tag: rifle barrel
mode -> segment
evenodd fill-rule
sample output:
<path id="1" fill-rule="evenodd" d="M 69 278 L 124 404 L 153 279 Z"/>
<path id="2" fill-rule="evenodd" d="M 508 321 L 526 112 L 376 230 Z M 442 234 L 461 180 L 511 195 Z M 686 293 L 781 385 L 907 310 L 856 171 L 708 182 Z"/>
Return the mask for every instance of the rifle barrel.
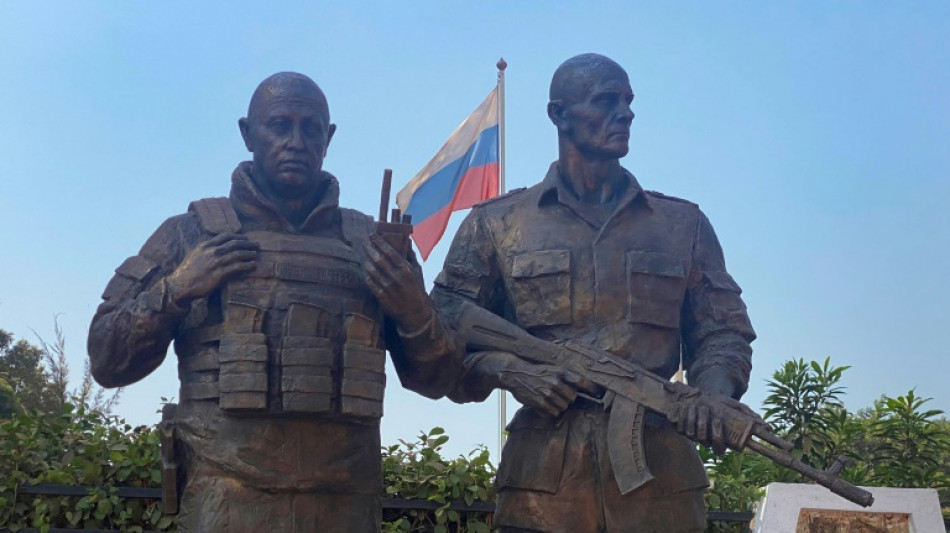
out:
<path id="1" fill-rule="evenodd" d="M 751 440 L 746 444 L 749 449 L 805 476 L 850 501 L 864 507 L 870 507 L 874 500 L 873 496 L 870 492 L 849 483 L 837 476 L 829 472 L 818 470 L 802 462 L 786 452 L 780 451 L 753 440 Z"/>

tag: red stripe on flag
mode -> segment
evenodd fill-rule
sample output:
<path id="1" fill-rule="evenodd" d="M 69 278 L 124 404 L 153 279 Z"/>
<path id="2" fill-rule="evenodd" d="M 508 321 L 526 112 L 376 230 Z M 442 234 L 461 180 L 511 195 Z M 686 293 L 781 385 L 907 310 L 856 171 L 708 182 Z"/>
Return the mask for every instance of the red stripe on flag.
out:
<path id="1" fill-rule="evenodd" d="M 497 161 L 480 166 L 468 169 L 461 179 L 459 186 L 451 205 L 453 211 L 467 209 L 484 200 L 497 196 L 499 188 L 499 169 Z"/>
<path id="2" fill-rule="evenodd" d="M 444 233 L 452 211 L 450 205 L 447 205 L 428 218 L 421 222 L 413 224 L 413 229 L 412 238 L 415 242 L 424 261 L 426 261 L 432 250 Z"/>
<path id="3" fill-rule="evenodd" d="M 423 260 L 427 259 L 436 244 L 444 234 L 451 212 L 472 207 L 479 202 L 498 195 L 499 185 L 499 173 L 498 162 L 484 165 L 468 169 L 461 179 L 451 202 L 426 219 L 414 224 L 412 237 L 418 247 Z"/>

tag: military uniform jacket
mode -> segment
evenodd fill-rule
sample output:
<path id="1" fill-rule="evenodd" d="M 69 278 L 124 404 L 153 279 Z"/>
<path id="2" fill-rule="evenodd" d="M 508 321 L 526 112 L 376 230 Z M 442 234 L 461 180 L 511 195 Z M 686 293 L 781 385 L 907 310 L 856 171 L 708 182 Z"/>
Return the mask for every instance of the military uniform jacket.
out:
<path id="1" fill-rule="evenodd" d="M 600 221 L 563 185 L 558 164 L 554 162 L 541 184 L 477 205 L 463 223 L 456 236 L 432 295 L 438 306 L 448 309 L 460 299 L 467 299 L 511 321 L 536 336 L 551 341 L 566 340 L 587 343 L 637 363 L 666 379 L 672 377 L 682 362 L 691 383 L 701 383 L 706 372 L 720 372 L 733 381 L 740 397 L 747 387 L 751 365 L 751 342 L 755 336 L 740 296 L 740 288 L 726 271 L 722 251 L 709 221 L 694 203 L 642 190 L 633 175 L 624 171 L 629 185 L 611 215 Z M 522 407 L 508 428 L 513 433 L 522 429 L 549 429 L 546 441 L 533 440 L 531 446 L 543 446 L 545 453 L 538 449 L 507 450 L 512 460 L 502 460 L 497 485 L 552 491 L 557 486 L 565 432 L 558 429 L 559 420 L 545 419 Z M 683 437 L 673 454 L 687 454 L 686 458 L 673 459 L 685 489 L 706 483 L 692 444 Z M 482 401 L 490 392 L 489 388 L 467 373 L 450 397 L 457 401 Z M 479 364 L 480 355 L 472 352 L 465 362 L 469 369 Z"/>

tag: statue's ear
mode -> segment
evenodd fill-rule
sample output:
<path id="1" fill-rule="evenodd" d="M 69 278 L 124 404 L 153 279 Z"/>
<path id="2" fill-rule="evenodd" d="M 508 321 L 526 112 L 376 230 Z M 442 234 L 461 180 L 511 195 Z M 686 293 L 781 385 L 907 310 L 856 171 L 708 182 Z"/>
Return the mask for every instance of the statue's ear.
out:
<path id="1" fill-rule="evenodd" d="M 326 158 L 329 145 L 331 141 L 336 130 L 336 125 L 331 123 L 328 127 L 327 135 L 327 139 L 325 144 L 323 157 Z"/>
<path id="2" fill-rule="evenodd" d="M 562 100 L 556 99 L 558 100 L 551 100 L 547 106 L 547 112 L 549 117 L 553 124 L 557 127 L 559 131 L 567 131 L 568 127 L 568 111 Z"/>
<path id="3" fill-rule="evenodd" d="M 247 118 L 241 118 L 238 122 L 239 127 L 243 140 L 248 151 L 253 153 L 252 143 L 251 143 L 250 139 L 249 124 Z"/>

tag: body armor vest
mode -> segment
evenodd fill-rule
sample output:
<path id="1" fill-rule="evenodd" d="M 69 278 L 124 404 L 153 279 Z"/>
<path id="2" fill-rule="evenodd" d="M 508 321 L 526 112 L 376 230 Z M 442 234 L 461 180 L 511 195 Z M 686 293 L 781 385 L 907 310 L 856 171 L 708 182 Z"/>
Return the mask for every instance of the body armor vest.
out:
<path id="1" fill-rule="evenodd" d="M 385 378 L 385 352 L 381 346 L 381 310 L 363 282 L 362 255 L 356 251 L 372 231 L 371 221 L 360 213 L 341 209 L 344 236 L 354 247 L 338 239 L 265 231 L 249 231 L 244 234 L 260 246 L 256 269 L 227 283 L 220 292 L 221 324 L 183 332 L 183 343 L 191 345 L 190 354 L 181 355 L 182 400 L 217 400 L 222 411 L 247 414 L 278 413 L 381 418 Z M 212 234 L 240 231 L 240 224 L 228 198 L 214 198 L 194 202 L 188 209 L 197 215 L 205 232 Z"/>

